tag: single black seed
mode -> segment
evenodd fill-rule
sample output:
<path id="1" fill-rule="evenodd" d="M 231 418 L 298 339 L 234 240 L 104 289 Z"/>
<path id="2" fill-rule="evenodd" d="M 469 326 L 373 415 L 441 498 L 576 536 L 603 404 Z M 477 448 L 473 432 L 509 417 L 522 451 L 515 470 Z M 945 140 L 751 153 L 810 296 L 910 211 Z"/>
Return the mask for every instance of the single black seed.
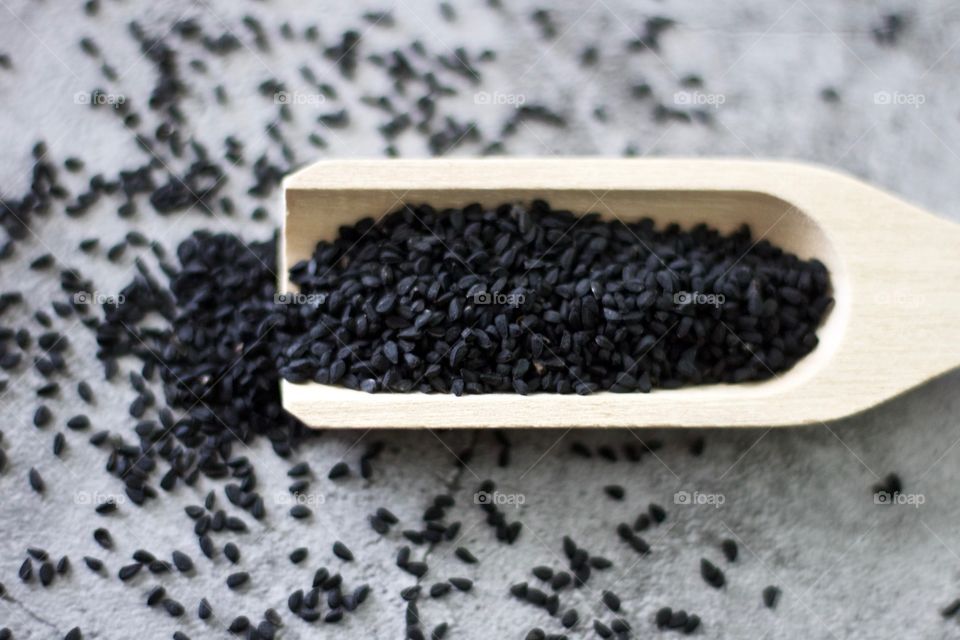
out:
<path id="1" fill-rule="evenodd" d="M 64 640 L 82 640 L 83 637 L 81 629 L 78 627 L 74 627 L 68 631 L 68 633 L 64 636 Z"/>
<path id="2" fill-rule="evenodd" d="M 43 479 L 39 472 L 34 467 L 29 470 L 28 476 L 29 484 L 34 491 L 42 494 L 45 489 L 45 484 Z"/>
<path id="3" fill-rule="evenodd" d="M 579 620 L 578 612 L 574 609 L 570 609 L 565 612 L 561 619 L 561 623 L 565 628 L 569 629 L 575 626 Z"/>
<path id="4" fill-rule="evenodd" d="M 307 557 L 308 553 L 308 549 L 304 547 L 300 547 L 291 552 L 289 556 L 290 561 L 295 564 L 298 564 L 303 561 Z"/>
<path id="5" fill-rule="evenodd" d="M 211 617 L 212 613 L 212 608 L 210 604 L 206 598 L 202 598 L 198 606 L 198 617 L 202 620 L 206 620 Z"/>
<path id="6" fill-rule="evenodd" d="M 725 582 L 725 577 L 722 571 L 707 559 L 703 558 L 702 557 L 700 565 L 700 573 L 704 580 L 711 586 L 718 589 L 724 586 Z"/>
<path id="7" fill-rule="evenodd" d="M 135 562 L 134 564 L 126 565 L 119 570 L 118 575 L 121 581 L 128 581 L 138 574 L 143 565 Z"/>
<path id="8" fill-rule="evenodd" d="M 156 605 L 160 603 L 165 598 L 166 592 L 164 586 L 156 586 L 149 592 L 146 600 L 146 604 L 151 607 Z"/>
<path id="9" fill-rule="evenodd" d="M 89 556 L 85 556 L 84 561 L 88 568 L 93 572 L 98 573 L 103 570 L 103 563 L 98 559 Z"/>
<path id="10" fill-rule="evenodd" d="M 333 553 L 339 558 L 345 561 L 353 561 L 354 557 L 351 551 L 340 541 L 336 541 L 333 546 Z"/>
<path id="11" fill-rule="evenodd" d="M 465 563 L 469 564 L 473 564 L 478 562 L 477 558 L 467 549 L 461 546 L 455 550 L 455 554 L 459 559 Z"/>
<path id="12" fill-rule="evenodd" d="M 335 464 L 331 469 L 327 477 L 332 480 L 341 478 L 347 476 L 349 473 L 349 467 L 346 463 L 341 461 Z"/>
<path id="13" fill-rule="evenodd" d="M 28 557 L 21 565 L 19 569 L 18 574 L 19 578 L 24 582 L 28 582 L 32 579 L 33 573 L 32 564 L 30 559 Z"/>
<path id="14" fill-rule="evenodd" d="M 602 601 L 611 611 L 616 612 L 620 610 L 621 602 L 619 597 L 615 593 L 608 591 L 604 591 L 602 594 Z"/>
<path id="15" fill-rule="evenodd" d="M 772 585 L 765 588 L 762 593 L 763 602 L 765 607 L 772 609 L 776 607 L 780 597 L 781 591 L 778 587 Z M 960 599 L 955 603 L 960 611 Z"/>
<path id="16" fill-rule="evenodd" d="M 224 554 L 228 559 L 231 563 L 235 564 L 239 562 L 240 558 L 240 551 L 236 544 L 229 542 L 225 544 L 223 550 Z"/>
<path id="17" fill-rule="evenodd" d="M 194 566 L 193 562 L 189 556 L 182 552 L 176 550 L 172 552 L 172 559 L 174 564 L 179 571 L 183 573 L 187 573 L 193 570 Z"/>
<path id="18" fill-rule="evenodd" d="M 451 586 L 449 583 L 434 583 L 430 588 L 429 592 L 431 597 L 438 598 L 443 596 L 450 592 Z"/>
<path id="19" fill-rule="evenodd" d="M 622 500 L 625 495 L 625 491 L 623 487 L 619 485 L 608 485 L 604 487 L 604 492 L 610 497 L 616 500 Z"/>
<path id="20" fill-rule="evenodd" d="M 52 563 L 48 561 L 42 563 L 38 572 L 41 584 L 45 587 L 49 585 L 53 581 L 55 574 L 55 569 Z"/>
<path id="21" fill-rule="evenodd" d="M 250 624 L 249 619 L 244 616 L 235 617 L 228 627 L 228 631 L 232 633 L 239 633 L 245 631 L 249 628 Z"/>
<path id="22" fill-rule="evenodd" d="M 291 516 L 297 519 L 303 519 L 308 517 L 313 513 L 310 509 L 304 505 L 298 504 L 291 507 L 290 512 Z"/>
<path id="23" fill-rule="evenodd" d="M 649 514 L 653 521 L 657 523 L 661 523 L 665 520 L 667 515 L 665 510 L 659 504 L 651 503 L 648 508 Z"/>
<path id="24" fill-rule="evenodd" d="M 178 602 L 168 598 L 163 601 L 163 606 L 167 613 L 172 617 L 177 618 L 183 615 L 185 611 L 183 606 Z"/>
<path id="25" fill-rule="evenodd" d="M 451 577 L 449 580 L 450 584 L 459 590 L 464 592 L 468 592 L 472 589 L 473 583 L 471 580 L 465 578 L 457 577 Z"/>
<path id="26" fill-rule="evenodd" d="M 728 562 L 735 562 L 738 556 L 738 547 L 735 541 L 731 539 L 724 539 L 721 543 L 721 549 Z"/>
<path id="27" fill-rule="evenodd" d="M 109 532 L 103 528 L 96 528 L 93 533 L 94 540 L 102 547 L 109 550 L 113 548 L 113 540 Z"/>
<path id="28" fill-rule="evenodd" d="M 226 582 L 227 586 L 232 590 L 238 589 L 249 581 L 249 575 L 245 572 L 238 572 L 228 576 Z"/>

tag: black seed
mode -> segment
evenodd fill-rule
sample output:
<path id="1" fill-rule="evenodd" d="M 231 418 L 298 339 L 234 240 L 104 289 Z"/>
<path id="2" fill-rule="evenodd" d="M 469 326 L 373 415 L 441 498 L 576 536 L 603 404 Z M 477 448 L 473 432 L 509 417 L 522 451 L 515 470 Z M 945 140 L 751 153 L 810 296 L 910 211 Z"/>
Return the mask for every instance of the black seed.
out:
<path id="1" fill-rule="evenodd" d="M 772 585 L 765 588 L 762 593 L 763 602 L 766 607 L 771 609 L 775 608 L 779 600 L 781 590 L 777 587 Z M 960 610 L 960 600 L 957 604 L 958 610 Z"/>
<path id="2" fill-rule="evenodd" d="M 239 562 L 240 558 L 240 551 L 238 547 L 232 542 L 227 542 L 223 549 L 224 554 L 228 559 L 231 563 L 235 564 Z"/>
<path id="3" fill-rule="evenodd" d="M 18 575 L 22 582 L 26 582 L 31 581 L 33 573 L 32 564 L 30 559 L 26 559 L 21 565 L 18 572 Z"/>
<path id="4" fill-rule="evenodd" d="M 228 627 L 228 631 L 232 633 L 239 633 L 247 630 L 250 625 L 248 617 L 243 616 L 239 616 L 233 620 Z"/>
<path id="5" fill-rule="evenodd" d="M 290 512 L 291 516 L 297 519 L 303 519 L 308 517 L 313 513 L 310 509 L 304 505 L 298 504 L 291 507 Z"/>
<path id="6" fill-rule="evenodd" d="M 721 549 L 724 555 L 729 562 L 733 562 L 736 561 L 738 554 L 738 548 L 736 542 L 731 539 L 724 539 L 721 543 Z"/>
<path id="7" fill-rule="evenodd" d="M 467 549 L 461 546 L 455 550 L 455 554 L 459 559 L 465 563 L 469 564 L 473 564 L 478 562 L 477 558 Z"/>
<path id="8" fill-rule="evenodd" d="M 431 597 L 438 598 L 443 596 L 450 592 L 451 586 L 449 583 L 434 583 L 430 588 L 429 592 Z"/>
<path id="9" fill-rule="evenodd" d="M 146 604 L 149 606 L 154 606 L 160 603 L 164 598 L 166 594 L 164 587 L 160 586 L 156 586 L 149 592 L 147 597 Z"/>
<path id="10" fill-rule="evenodd" d="M 103 563 L 98 559 L 89 556 L 85 556 L 84 561 L 90 570 L 96 573 L 102 572 L 103 568 Z"/>
<path id="11" fill-rule="evenodd" d="M 47 426 L 52 419 L 52 411 L 44 405 L 40 405 L 34 413 L 33 422 L 36 427 L 41 428 Z"/>
<path id="12" fill-rule="evenodd" d="M 569 629 L 575 626 L 579 620 L 579 615 L 575 609 L 570 609 L 565 612 L 561 619 L 561 623 L 564 627 Z"/>
<path id="13" fill-rule="evenodd" d="M 602 594 L 602 601 L 611 611 L 615 612 L 619 611 L 621 604 L 620 598 L 612 592 L 608 591 L 604 591 Z"/>
<path id="14" fill-rule="evenodd" d="M 340 541 L 336 541 L 333 546 L 333 553 L 339 558 L 345 561 L 353 561 L 354 557 L 351 551 Z"/>
<path id="15" fill-rule="evenodd" d="M 659 505 L 651 503 L 648 509 L 650 516 L 654 522 L 658 523 L 662 523 L 666 518 L 666 511 Z"/>
<path id="16" fill-rule="evenodd" d="M 93 537 L 98 544 L 105 549 L 113 549 L 113 541 L 109 532 L 103 528 L 97 528 L 93 533 Z"/>
<path id="17" fill-rule="evenodd" d="M 228 576 L 226 582 L 227 586 L 231 589 L 234 590 L 239 588 L 248 582 L 250 576 L 245 572 L 238 572 Z"/>
<path id="18" fill-rule="evenodd" d="M 332 480 L 341 478 L 347 476 L 349 473 L 349 467 L 346 463 L 341 461 L 335 464 L 331 469 L 327 477 Z"/>
<path id="19" fill-rule="evenodd" d="M 127 581 L 133 578 L 140 570 L 144 566 L 138 563 L 128 565 L 124 566 L 119 570 L 118 575 L 121 581 Z"/>
<path id="20" fill-rule="evenodd" d="M 180 572 L 185 573 L 192 571 L 194 567 L 193 562 L 188 555 L 176 550 L 172 554 L 172 559 L 174 564 Z"/>
<path id="21" fill-rule="evenodd" d="M 69 572 L 70 568 L 70 562 L 68 556 L 62 556 L 58 561 L 56 566 L 56 570 L 59 575 L 64 575 Z"/>
<path id="22" fill-rule="evenodd" d="M 470 591 L 472 589 L 473 583 L 471 580 L 465 578 L 457 577 L 452 577 L 448 580 L 454 587 L 461 591 L 466 592 Z"/>
<path id="23" fill-rule="evenodd" d="M 700 573 L 704 580 L 711 586 L 718 589 L 724 586 L 725 582 L 725 578 L 723 572 L 711 562 L 702 557 L 700 565 Z"/>
<path id="24" fill-rule="evenodd" d="M 301 562 L 306 558 L 308 554 L 308 550 L 304 547 L 300 547 L 291 552 L 289 556 L 290 561 L 295 564 L 299 564 Z"/>
<path id="25" fill-rule="evenodd" d="M 625 491 L 623 487 L 619 485 L 608 485 L 604 487 L 604 492 L 610 497 L 616 500 L 622 500 L 625 495 Z"/>
<path id="26" fill-rule="evenodd" d="M 207 598 L 202 598 L 198 606 L 198 617 L 202 620 L 206 620 L 211 617 L 212 613 L 212 608 L 210 604 L 206 599 Z"/>
<path id="27" fill-rule="evenodd" d="M 177 601 L 170 599 L 165 599 L 163 602 L 163 606 L 169 616 L 176 618 L 182 616 L 185 611 L 183 606 Z"/>
<path id="28" fill-rule="evenodd" d="M 45 484 L 43 479 L 39 472 L 34 468 L 30 468 L 28 476 L 29 484 L 34 491 L 42 494 L 45 489 Z"/>
<path id="29" fill-rule="evenodd" d="M 82 640 L 83 636 L 81 631 L 79 627 L 74 627 L 64 636 L 64 640 Z"/>

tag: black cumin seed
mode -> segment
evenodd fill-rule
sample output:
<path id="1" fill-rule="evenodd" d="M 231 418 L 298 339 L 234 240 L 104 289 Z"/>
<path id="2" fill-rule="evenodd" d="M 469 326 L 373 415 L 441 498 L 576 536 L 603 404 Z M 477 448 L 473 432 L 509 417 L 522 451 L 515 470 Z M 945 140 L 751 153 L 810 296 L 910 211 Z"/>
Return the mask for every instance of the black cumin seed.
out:
<path id="1" fill-rule="evenodd" d="M 346 463 L 341 461 L 335 464 L 331 469 L 327 477 L 332 480 L 338 479 L 347 476 L 349 473 L 349 467 Z"/>
<path id="2" fill-rule="evenodd" d="M 165 590 L 163 586 L 156 586 L 149 592 L 146 600 L 146 604 L 151 607 L 156 605 L 160 603 L 164 598 L 166 594 Z"/>
<path id="3" fill-rule="evenodd" d="M 87 567 L 93 572 L 98 573 L 103 570 L 103 564 L 100 560 L 93 557 L 88 556 L 84 556 L 84 561 Z"/>
<path id="4" fill-rule="evenodd" d="M 193 570 L 194 566 L 193 562 L 189 556 L 182 552 L 176 550 L 172 552 L 172 559 L 174 564 L 180 572 L 187 573 Z"/>
<path id="5" fill-rule="evenodd" d="M 450 577 L 449 580 L 450 584 L 459 590 L 464 592 L 468 592 L 472 589 L 473 583 L 471 580 L 465 578 L 459 577 Z"/>
<path id="6" fill-rule="evenodd" d="M 232 590 L 236 590 L 248 582 L 250 576 L 245 572 L 238 572 L 228 576 L 226 582 L 227 586 Z"/>
<path id="7" fill-rule="evenodd" d="M 35 559 L 39 561 L 44 561 L 48 559 L 48 553 L 43 549 L 35 547 L 31 547 L 27 549 L 28 555 Z"/>
<path id="8" fill-rule="evenodd" d="M 103 528 L 98 528 L 93 531 L 93 536 L 96 542 L 103 548 L 108 550 L 113 548 L 113 540 L 109 532 Z"/>
<path id="9" fill-rule="evenodd" d="M 461 546 L 455 550 L 455 554 L 459 559 L 465 563 L 469 564 L 473 564 L 478 562 L 477 558 L 467 549 Z"/>
<path id="10" fill-rule="evenodd" d="M 333 545 L 333 553 L 339 558 L 345 561 L 349 562 L 354 560 L 354 557 L 352 553 L 346 545 L 339 541 L 336 541 Z"/>
<path id="11" fill-rule="evenodd" d="M 615 500 L 622 500 L 625 496 L 625 490 L 622 486 L 618 485 L 608 485 L 604 487 L 604 492 L 610 497 Z"/>
<path id="12" fill-rule="evenodd" d="M 728 562 L 736 562 L 738 555 L 738 547 L 735 541 L 731 539 L 724 539 L 721 543 L 721 549 Z"/>
<path id="13" fill-rule="evenodd" d="M 778 587 L 772 585 L 765 588 L 762 593 L 763 602 L 766 607 L 772 609 L 776 607 L 780 597 L 781 591 Z M 960 600 L 958 600 L 958 609 L 960 609 Z"/>
<path id="14" fill-rule="evenodd" d="M 41 584 L 45 587 L 49 585 L 53 581 L 55 574 L 55 570 L 53 565 L 50 561 L 46 561 L 41 564 L 39 571 L 39 576 Z"/>
<path id="15" fill-rule="evenodd" d="M 707 559 L 701 558 L 700 571 L 701 575 L 707 584 L 718 589 L 723 587 L 725 583 L 725 577 L 722 571 Z"/>
<path id="16" fill-rule="evenodd" d="M 134 564 L 126 565 L 121 568 L 118 573 L 118 576 L 121 581 L 128 581 L 138 574 L 143 565 L 135 562 Z"/>
<path id="17" fill-rule="evenodd" d="M 292 563 L 297 564 L 303 561 L 307 557 L 308 553 L 308 549 L 304 547 L 299 547 L 289 554 L 289 558 Z"/>
<path id="18" fill-rule="evenodd" d="M 82 640 L 82 632 L 79 627 L 74 627 L 64 636 L 64 640 Z"/>
<path id="19" fill-rule="evenodd" d="M 613 633 L 611 629 L 599 620 L 594 620 L 593 627 L 596 634 L 602 638 L 607 639 L 612 637 Z"/>
<path id="20" fill-rule="evenodd" d="M 176 601 L 171 599 L 164 599 L 163 604 L 164 608 L 171 617 L 177 618 L 183 615 L 185 611 L 183 605 Z"/>
<path id="21" fill-rule="evenodd" d="M 303 519 L 308 517 L 313 513 L 310 509 L 304 505 L 298 504 L 291 507 L 290 512 L 291 516 L 297 519 Z"/>
<path id="22" fill-rule="evenodd" d="M 667 516 L 666 511 L 659 505 L 654 503 L 650 503 L 648 510 L 650 515 L 654 522 L 659 523 L 663 523 Z"/>
<path id="23" fill-rule="evenodd" d="M 231 563 L 236 564 L 240 561 L 240 551 L 238 547 L 233 542 L 229 542 L 225 544 L 223 550 L 224 554 L 228 559 Z"/>
<path id="24" fill-rule="evenodd" d="M 579 620 L 578 612 L 574 609 L 570 609 L 565 612 L 561 619 L 561 623 L 565 628 L 569 629 L 575 626 Z"/>
<path id="25" fill-rule="evenodd" d="M 438 598 L 443 596 L 450 592 L 451 586 L 449 583 L 434 583 L 430 588 L 429 593 L 432 598 Z"/>
<path id="26" fill-rule="evenodd" d="M 43 479 L 39 472 L 35 468 L 31 468 L 28 475 L 29 483 L 32 489 L 36 492 L 42 494 L 45 489 L 45 484 Z"/>
<path id="27" fill-rule="evenodd" d="M 198 617 L 202 620 L 207 620 L 212 614 L 212 608 L 210 604 L 206 599 L 207 598 L 202 598 L 198 606 Z"/>
<path id="28" fill-rule="evenodd" d="M 33 573 L 32 564 L 28 557 L 21 565 L 19 569 L 18 574 L 19 578 L 24 582 L 29 582 L 32 578 Z"/>
<path id="29" fill-rule="evenodd" d="M 232 621 L 228 627 L 228 631 L 232 633 L 239 633 L 247 630 L 250 625 L 249 619 L 243 615 L 237 617 Z"/>

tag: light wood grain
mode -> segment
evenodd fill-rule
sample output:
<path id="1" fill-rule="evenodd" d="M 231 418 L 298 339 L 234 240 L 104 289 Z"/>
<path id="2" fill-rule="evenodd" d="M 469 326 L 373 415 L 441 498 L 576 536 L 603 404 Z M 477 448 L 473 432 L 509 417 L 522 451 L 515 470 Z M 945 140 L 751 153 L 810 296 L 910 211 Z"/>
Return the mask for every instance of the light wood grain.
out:
<path id="1" fill-rule="evenodd" d="M 350 428 L 393 427 L 534 427 L 779 426 L 829 421 L 860 412 L 960 365 L 960 228 L 871 186 L 837 172 L 797 163 L 690 159 L 531 159 L 329 161 L 317 163 L 288 177 L 284 183 L 286 215 L 282 243 L 281 290 L 288 291 L 287 268 L 310 255 L 318 240 L 334 238 L 339 227 L 367 216 L 379 217 L 405 203 L 429 203 L 438 208 L 478 203 L 489 205 L 543 198 L 553 206 L 627 221 L 649 216 L 660 224 L 675 222 L 687 227 L 702 221 L 727 232 L 746 222 L 755 234 L 803 257 L 817 257 L 830 268 L 837 304 L 818 333 L 821 344 L 791 370 L 767 382 L 692 387 L 641 394 L 596 393 L 588 396 L 491 394 L 459 397 L 437 394 L 371 394 L 331 386 L 282 383 L 283 405 L 311 426 Z"/>

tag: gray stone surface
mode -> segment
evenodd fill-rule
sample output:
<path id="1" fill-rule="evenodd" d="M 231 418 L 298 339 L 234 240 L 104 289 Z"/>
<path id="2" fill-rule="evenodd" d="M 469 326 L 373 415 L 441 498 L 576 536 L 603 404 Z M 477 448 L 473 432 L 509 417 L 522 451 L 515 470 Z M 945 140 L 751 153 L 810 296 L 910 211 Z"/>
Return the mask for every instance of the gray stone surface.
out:
<path id="1" fill-rule="evenodd" d="M 610 621 L 598 598 L 603 588 L 619 592 L 636 638 L 656 635 L 652 615 L 664 604 L 698 613 L 705 623 L 698 634 L 710 638 L 960 638 L 960 625 L 941 619 L 938 609 L 960 594 L 960 507 L 956 467 L 960 456 L 960 375 L 954 373 L 862 416 L 829 425 L 777 430 L 513 431 L 510 466 L 499 467 L 493 434 L 468 432 L 325 433 L 295 455 L 314 467 L 316 515 L 308 524 L 285 517 L 287 466 L 261 440 L 242 452 L 254 461 L 271 517 L 236 538 L 253 581 L 243 594 L 223 587 L 230 567 L 222 555 L 212 563 L 201 557 L 183 508 L 223 484 L 204 479 L 142 509 L 126 503 L 114 517 L 98 517 L 86 502 L 123 491 L 103 469 L 105 454 L 71 431 L 62 461 L 50 453 L 53 435 L 75 411 L 86 411 L 98 427 L 131 434 L 129 386 L 101 382 L 91 334 L 68 320 L 57 323 L 71 340 L 69 380 L 95 378 L 96 407 L 85 410 L 67 380 L 54 408 L 57 424 L 40 432 L 31 425 L 39 376 L 29 368 L 14 371 L 0 401 L 7 467 L 0 475 L 0 577 L 9 595 L 0 601 L 0 622 L 19 639 L 59 638 L 77 624 L 88 638 L 168 639 L 177 628 L 194 638 L 219 638 L 234 615 L 258 616 L 275 606 L 289 622 L 281 637 L 400 638 L 404 632 L 404 605 L 397 592 L 415 580 L 394 565 L 401 527 L 414 526 L 436 492 L 449 489 L 458 501 L 449 518 L 463 521 L 460 541 L 482 560 L 470 567 L 453 558 L 451 543 L 413 551 L 431 565 L 424 585 L 458 574 L 475 580 L 475 591 L 420 604 L 426 630 L 445 620 L 455 638 L 521 638 L 533 625 L 560 633 L 559 621 L 506 595 L 536 564 L 562 565 L 562 535 L 616 562 L 578 591 L 563 591 L 562 602 L 579 610 L 582 621 L 569 637 L 591 637 L 594 616 Z M 76 104 L 74 96 L 100 85 L 143 104 L 155 73 L 124 32 L 132 17 L 159 35 L 178 17 L 194 16 L 213 30 L 231 29 L 250 44 L 239 18 L 248 11 L 261 17 L 273 36 L 285 16 L 299 28 L 317 21 L 328 44 L 347 26 L 363 30 L 362 56 L 421 38 L 435 54 L 463 44 L 472 54 L 488 47 L 497 51 L 497 62 L 481 66 L 483 84 L 456 83 L 461 93 L 447 101 L 493 139 L 513 107 L 486 103 L 476 92 L 553 106 L 569 119 L 564 129 L 529 123 L 504 144 L 509 154 L 620 154 L 630 145 L 642 154 L 780 157 L 823 163 L 851 172 L 949 218 L 960 219 L 955 177 L 960 166 L 956 76 L 960 66 L 960 6 L 946 1 L 850 3 L 813 0 L 769 2 L 552 2 L 558 37 L 544 41 L 529 17 L 536 5 L 514 1 L 498 12 L 479 2 L 457 2 L 458 20 L 444 23 L 434 2 L 126 2 L 105 0 L 99 19 L 84 19 L 80 5 L 41 0 L 1 0 L 0 51 L 10 54 L 14 69 L 0 72 L 0 123 L 4 153 L 0 176 L 3 196 L 22 193 L 28 183 L 29 149 L 41 136 L 55 159 L 80 154 L 92 175 L 144 160 L 114 116 Z M 300 159 L 380 155 L 384 144 L 374 130 L 385 116 L 357 101 L 384 88 L 383 76 L 365 64 L 355 84 L 346 83 L 303 42 L 264 53 L 247 50 L 211 66 L 210 77 L 222 77 L 234 99 L 225 111 L 215 107 L 209 79 L 191 74 L 190 127 L 214 150 L 230 132 L 244 138 L 251 160 L 267 147 L 263 127 L 274 118 L 274 104 L 256 94 L 256 85 L 273 75 L 306 92 L 295 71 L 306 59 L 341 91 L 341 101 L 296 107 L 291 139 Z M 78 255 L 78 239 L 95 235 L 108 247 L 133 226 L 172 247 L 194 228 L 228 228 L 255 239 L 268 236 L 270 223 L 247 223 L 249 169 L 236 167 L 227 186 L 244 214 L 231 220 L 192 212 L 160 219 L 144 206 L 130 223 L 118 222 L 113 203 L 103 202 L 83 221 L 67 221 L 58 213 L 38 221 L 14 260 L 0 264 L 0 290 L 21 289 L 29 304 L 5 313 L 2 324 L 37 328 L 28 316 L 59 293 L 54 277 L 25 267 L 34 256 L 51 251 L 61 264 L 78 265 L 107 292 L 131 277 L 132 250 L 118 266 Z M 350 586 L 368 581 L 374 592 L 362 609 L 339 626 L 307 626 L 286 612 L 286 594 L 309 583 L 313 568 L 323 564 L 339 569 Z M 686 73 L 702 75 L 705 87 L 683 95 L 712 103 L 712 123 L 655 122 L 651 101 L 632 100 L 629 86 L 645 81 L 670 106 Z M 490 477 L 504 493 L 524 496 L 515 514 L 525 528 L 514 546 L 498 544 L 472 499 L 475 486 Z M 180 548 L 198 561 L 195 576 L 140 576 L 123 585 L 115 573 L 138 547 L 163 555 Z M 15 577 L 29 544 L 72 558 L 73 570 L 48 589 Z M 668 520 L 647 533 L 654 552 L 641 559 L 618 540 L 613 528 L 641 512 L 652 501 L 667 507 Z M 571 441 L 621 446 L 657 438 L 664 447 L 638 463 L 578 459 L 568 452 Z M 326 470 L 342 458 L 354 467 L 364 446 L 376 438 L 388 444 L 371 480 L 326 481 Z M 304 140 L 319 112 L 350 106 L 352 126 L 326 134 L 331 148 L 318 155 Z M 625 43 L 655 13 L 676 19 L 659 52 L 626 53 Z M 875 505 L 870 486 L 892 470 L 901 475 L 906 493 L 923 497 L 922 506 Z M 909 20 L 897 47 L 879 46 L 870 33 L 886 12 L 902 10 Z M 76 44 L 81 35 L 94 36 L 121 79 L 107 84 Z M 144 606 L 145 594 L 159 582 L 189 610 L 181 621 Z M 711 558 L 727 571 L 727 588 L 713 591 L 698 575 L 700 557 Z M 403 522 L 381 540 L 365 521 L 382 504 Z M 363 10 L 394 8 L 396 27 L 371 26 L 358 19 Z M 720 506 L 674 504 L 678 490 L 722 497 Z M 783 597 L 775 612 L 762 608 L 760 592 L 768 583 L 781 586 Z M 106 553 L 90 537 L 95 526 L 109 526 L 118 548 Z M 402 155 L 426 155 L 422 138 L 409 133 L 396 144 Z M 729 567 L 717 547 L 723 537 L 738 540 L 741 558 Z M 594 42 L 600 46 L 600 63 L 592 69 L 576 64 L 581 49 Z M 81 564 L 84 554 L 104 558 L 111 577 L 93 575 Z M 30 466 L 42 471 L 48 490 L 39 498 L 26 485 Z M 330 552 L 337 538 L 350 544 L 357 561 L 342 564 Z M 212 625 L 196 619 L 196 604 L 205 595 L 218 616 Z M 601 487 L 616 481 L 628 490 L 623 503 L 605 498 Z M 293 567 L 285 555 L 301 544 L 310 548 L 309 561 Z M 454 454 L 476 440 L 475 456 L 458 470 Z M 704 455 L 694 458 L 686 448 L 698 434 L 706 439 Z M 818 95 L 828 85 L 840 93 L 839 103 L 829 104 Z M 602 104 L 610 117 L 604 124 L 591 115 Z M 470 143 L 454 152 L 475 155 L 480 146 Z"/>

